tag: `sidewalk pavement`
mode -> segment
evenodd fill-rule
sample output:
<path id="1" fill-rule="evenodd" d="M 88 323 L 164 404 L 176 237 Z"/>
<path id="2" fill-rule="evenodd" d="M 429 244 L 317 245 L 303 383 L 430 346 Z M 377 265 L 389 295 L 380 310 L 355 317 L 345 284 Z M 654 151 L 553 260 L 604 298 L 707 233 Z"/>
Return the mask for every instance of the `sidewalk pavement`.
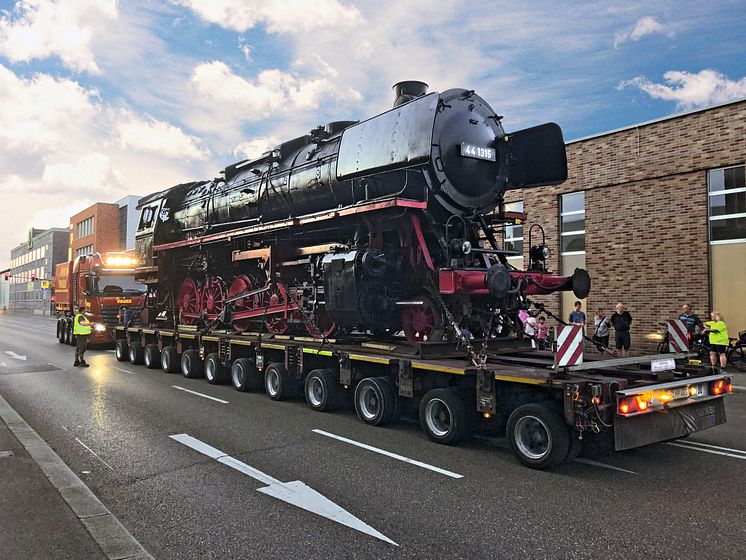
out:
<path id="1" fill-rule="evenodd" d="M 87 560 L 107 558 L 72 510 L 46 477 L 2 419 L 0 419 L 0 528 L 0 557 L 4 560 L 55 559 Z"/>

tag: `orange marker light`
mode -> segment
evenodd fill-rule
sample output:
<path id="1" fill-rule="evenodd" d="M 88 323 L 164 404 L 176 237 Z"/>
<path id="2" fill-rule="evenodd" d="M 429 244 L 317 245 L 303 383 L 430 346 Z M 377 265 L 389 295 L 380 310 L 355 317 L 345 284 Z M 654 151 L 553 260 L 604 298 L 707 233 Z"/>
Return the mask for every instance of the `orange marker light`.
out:
<path id="1" fill-rule="evenodd" d="M 646 410 L 648 406 L 648 402 L 642 398 L 638 397 L 637 400 L 638 407 L 640 411 L 642 411 Z"/>
<path id="2" fill-rule="evenodd" d="M 627 414 L 629 411 L 629 407 L 628 403 L 624 402 L 623 401 L 620 405 L 619 409 L 622 414 Z"/>

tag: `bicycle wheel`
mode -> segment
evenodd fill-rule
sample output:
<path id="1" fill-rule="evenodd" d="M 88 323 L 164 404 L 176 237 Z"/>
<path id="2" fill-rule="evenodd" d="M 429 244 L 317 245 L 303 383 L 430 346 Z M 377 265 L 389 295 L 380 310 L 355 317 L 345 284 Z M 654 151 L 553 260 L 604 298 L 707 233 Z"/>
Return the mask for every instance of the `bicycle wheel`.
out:
<path id="1" fill-rule="evenodd" d="M 740 346 L 733 347 L 728 353 L 728 362 L 732 364 L 734 367 L 740 371 L 746 371 L 746 353 L 744 350 L 743 346 L 739 345 Z"/>
<path id="2" fill-rule="evenodd" d="M 657 348 L 657 352 L 658 354 L 662 354 L 669 353 L 669 344 L 667 339 L 665 339 L 659 343 Z"/>

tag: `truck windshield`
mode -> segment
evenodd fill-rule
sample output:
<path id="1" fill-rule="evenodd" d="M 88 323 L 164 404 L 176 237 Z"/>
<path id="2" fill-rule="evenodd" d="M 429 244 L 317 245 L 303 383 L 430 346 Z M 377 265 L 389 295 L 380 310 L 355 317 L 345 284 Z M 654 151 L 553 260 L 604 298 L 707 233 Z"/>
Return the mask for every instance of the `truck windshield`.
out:
<path id="1" fill-rule="evenodd" d="M 134 276 L 126 275 L 107 275 L 104 274 L 93 277 L 95 293 L 100 295 L 137 294 L 145 293 L 146 286 L 135 281 Z"/>

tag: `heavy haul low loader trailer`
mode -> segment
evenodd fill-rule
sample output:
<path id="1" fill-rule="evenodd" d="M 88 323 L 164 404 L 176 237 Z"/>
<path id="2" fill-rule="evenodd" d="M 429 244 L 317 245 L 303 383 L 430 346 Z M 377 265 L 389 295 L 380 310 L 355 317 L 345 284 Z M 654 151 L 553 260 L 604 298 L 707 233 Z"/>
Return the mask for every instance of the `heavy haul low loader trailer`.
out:
<path id="1" fill-rule="evenodd" d="M 478 429 L 504 433 L 516 458 L 527 467 L 545 469 L 575 459 L 585 441 L 604 440 L 620 450 L 678 438 L 725 422 L 724 396 L 732 391 L 731 379 L 725 375 L 710 375 L 705 368 L 688 365 L 686 353 L 588 362 L 564 369 L 552 367 L 552 354 L 532 351 L 516 341 L 514 347 L 487 348 L 489 357 L 484 367 L 477 368 L 451 347 L 423 346 L 419 348 L 392 343 L 346 340 L 315 340 L 311 338 L 224 331 L 201 332 L 189 325 L 173 329 L 120 327 L 116 328 L 116 359 L 194 378 L 205 377 L 210 384 L 231 382 L 238 391 L 264 391 L 273 401 L 303 396 L 311 409 L 324 413 L 352 402 L 361 421 L 376 427 L 393 421 L 408 409 L 418 412 L 422 430 L 435 443 L 452 444 Z M 650 362 L 667 363 L 676 368 L 652 374 Z"/>

